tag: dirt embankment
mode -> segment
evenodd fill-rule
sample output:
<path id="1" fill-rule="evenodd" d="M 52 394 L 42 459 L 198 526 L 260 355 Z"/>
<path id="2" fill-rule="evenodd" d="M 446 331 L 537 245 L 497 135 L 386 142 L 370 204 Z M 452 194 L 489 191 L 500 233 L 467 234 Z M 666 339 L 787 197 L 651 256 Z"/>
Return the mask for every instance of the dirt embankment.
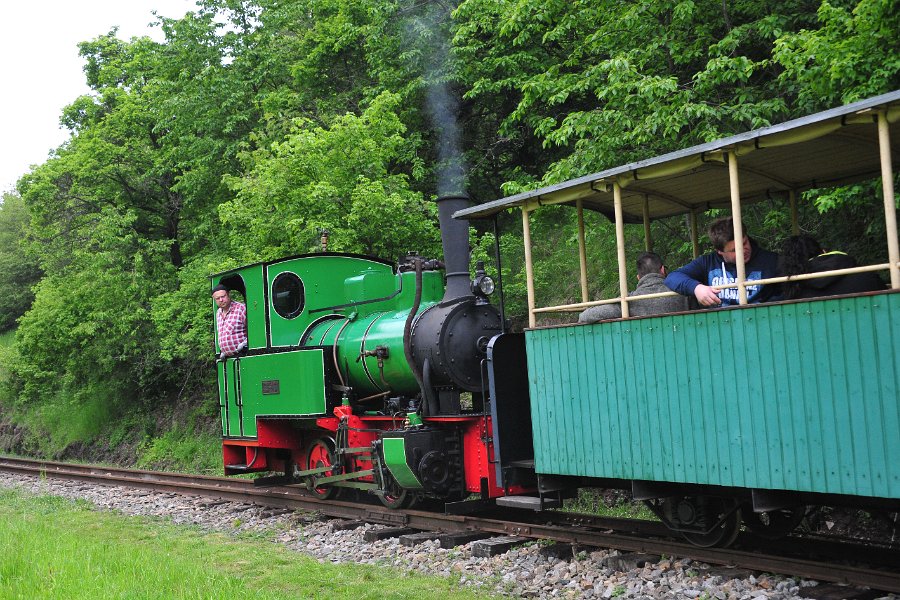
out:
<path id="1" fill-rule="evenodd" d="M 5 419 L 0 419 L 0 452 L 7 454 L 27 454 L 25 446 L 28 435 L 27 429 L 20 425 L 11 422 Z"/>

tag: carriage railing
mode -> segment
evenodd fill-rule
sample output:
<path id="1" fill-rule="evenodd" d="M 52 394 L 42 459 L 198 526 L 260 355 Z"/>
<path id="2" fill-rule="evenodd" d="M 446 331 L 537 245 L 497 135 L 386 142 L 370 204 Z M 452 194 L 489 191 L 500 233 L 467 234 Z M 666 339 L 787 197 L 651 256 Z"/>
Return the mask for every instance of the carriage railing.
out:
<path id="1" fill-rule="evenodd" d="M 534 198 L 521 205 L 529 327 L 535 327 L 537 313 L 571 311 L 591 306 L 619 302 L 623 318 L 629 317 L 629 304 L 632 300 L 668 296 L 663 294 L 629 297 L 625 258 L 625 243 L 622 198 L 622 184 L 616 177 L 594 181 L 591 186 L 603 187 L 613 193 L 613 202 L 620 294 L 618 298 L 587 302 L 587 282 L 586 255 L 582 201 L 576 201 L 578 217 L 578 238 L 582 303 L 552 307 L 537 307 L 536 302 L 529 214 L 541 206 L 562 203 L 571 200 L 563 195 L 556 198 Z M 884 220 L 887 237 L 888 262 L 883 265 L 859 267 L 862 271 L 888 269 L 890 273 L 890 289 L 900 289 L 900 238 L 898 234 L 896 202 L 887 109 L 864 109 L 856 115 L 871 114 L 876 118 L 879 157 L 884 205 Z M 734 228 L 734 240 L 744 239 L 739 173 L 739 148 L 720 148 L 722 162 L 727 165 L 731 211 Z M 746 286 L 802 279 L 824 277 L 827 272 L 748 281 L 746 277 L 743 244 L 737 243 L 735 247 L 736 283 L 712 287 L 716 289 L 738 288 L 740 305 L 748 305 Z M 790 190 L 793 230 L 797 234 L 796 190 Z M 696 235 L 696 213 L 690 210 L 692 237 L 695 257 L 699 251 Z M 644 223 L 647 250 L 650 250 L 649 227 L 650 215 L 645 202 Z"/>
<path id="2" fill-rule="evenodd" d="M 850 274 L 890 270 L 891 263 L 883 263 L 881 264 L 869 265 L 835 270 L 776 277 L 711 286 L 712 289 L 719 290 L 744 286 L 763 285 L 839 276 Z M 535 308 L 534 313 L 570 312 L 579 311 L 589 307 L 610 304 L 617 304 L 623 301 L 630 302 L 637 300 L 645 300 L 664 297 L 679 296 L 677 292 L 662 292 L 651 294 L 610 298 L 601 300 Z"/>

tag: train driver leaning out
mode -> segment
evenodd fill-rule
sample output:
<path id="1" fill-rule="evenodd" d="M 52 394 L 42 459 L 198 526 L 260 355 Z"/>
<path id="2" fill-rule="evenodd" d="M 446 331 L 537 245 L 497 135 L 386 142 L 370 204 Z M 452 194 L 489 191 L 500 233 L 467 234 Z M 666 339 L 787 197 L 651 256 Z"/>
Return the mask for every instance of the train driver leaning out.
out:
<path id="1" fill-rule="evenodd" d="M 666 273 L 666 269 L 661 258 L 654 252 L 643 252 L 636 260 L 638 285 L 628 296 L 633 297 L 670 291 L 663 283 Z M 643 316 L 684 311 L 689 310 L 688 299 L 681 296 L 669 296 L 629 302 L 629 312 L 631 317 Z M 621 318 L 621 307 L 617 304 L 606 304 L 588 308 L 579 315 L 579 323 L 592 323 L 608 319 Z"/>
<path id="2" fill-rule="evenodd" d="M 731 216 L 714 221 L 709 227 L 709 237 L 714 247 L 714 252 L 700 256 L 688 264 L 670 273 L 665 280 L 665 285 L 673 291 L 686 296 L 694 295 L 701 306 L 708 307 L 735 305 L 739 304 L 737 287 L 715 290 L 709 286 L 729 284 L 736 281 L 736 241 L 734 237 L 734 225 Z M 778 255 L 762 248 L 745 234 L 742 241 L 744 255 L 746 281 L 752 281 L 778 276 Z M 780 292 L 780 285 L 751 285 L 746 287 L 748 303 L 758 303 L 778 299 Z"/>
<path id="3" fill-rule="evenodd" d="M 218 340 L 221 353 L 218 359 L 223 359 L 229 356 L 233 356 L 248 348 L 246 306 L 240 302 L 232 300 L 228 289 L 225 285 L 219 284 L 212 289 L 212 297 L 218 307 L 216 314 Z"/>

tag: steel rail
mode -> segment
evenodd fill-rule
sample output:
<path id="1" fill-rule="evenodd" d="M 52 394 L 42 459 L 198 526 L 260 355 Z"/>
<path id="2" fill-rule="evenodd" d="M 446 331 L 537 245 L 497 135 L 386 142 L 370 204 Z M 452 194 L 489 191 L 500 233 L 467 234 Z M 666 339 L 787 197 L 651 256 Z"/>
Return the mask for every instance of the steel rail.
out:
<path id="1" fill-rule="evenodd" d="M 575 545 L 611 548 L 631 552 L 685 557 L 709 563 L 865 587 L 888 592 L 900 592 L 900 554 L 894 553 L 891 570 L 856 567 L 799 558 L 766 555 L 756 552 L 731 549 L 701 548 L 687 543 L 652 537 L 664 533 L 661 524 L 622 519 L 524 511 L 516 515 L 519 521 L 468 515 L 450 515 L 417 510 L 392 510 L 381 506 L 315 498 L 298 486 L 255 487 L 251 480 L 75 464 L 0 456 L 0 471 L 34 476 L 86 481 L 107 485 L 120 485 L 190 495 L 196 495 L 296 510 L 314 511 L 333 518 L 358 519 L 380 524 L 451 533 L 483 532 L 551 540 Z"/>

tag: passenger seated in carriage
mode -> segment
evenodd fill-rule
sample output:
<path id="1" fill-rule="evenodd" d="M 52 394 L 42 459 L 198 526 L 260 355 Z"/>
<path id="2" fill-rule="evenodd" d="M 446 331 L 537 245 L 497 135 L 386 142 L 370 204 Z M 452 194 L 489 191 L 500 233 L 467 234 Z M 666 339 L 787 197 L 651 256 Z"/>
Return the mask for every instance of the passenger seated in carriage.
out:
<path id="1" fill-rule="evenodd" d="M 779 263 L 782 274 L 786 276 L 842 269 L 855 268 L 857 264 L 854 258 L 842 252 L 836 251 L 826 252 L 816 239 L 808 235 L 801 235 L 788 238 L 783 245 Z M 787 282 L 783 284 L 784 298 L 789 299 L 807 298 L 883 290 L 885 285 L 877 274 L 870 271 Z"/>
<path id="2" fill-rule="evenodd" d="M 662 260 L 655 252 L 644 252 L 636 260 L 638 285 L 628 296 L 632 297 L 666 292 L 670 291 L 663 283 L 667 272 Z M 669 296 L 629 302 L 630 316 L 647 316 L 657 314 L 685 311 L 689 309 L 688 298 L 681 296 Z M 579 323 L 594 323 L 602 320 L 620 318 L 622 317 L 620 304 L 606 304 L 591 307 L 582 312 L 579 317 Z"/>
<path id="3" fill-rule="evenodd" d="M 686 296 L 694 296 L 701 306 L 708 307 L 739 305 L 739 295 L 737 287 L 715 290 L 710 286 L 731 284 L 737 281 L 736 252 L 733 218 L 727 217 L 714 221 L 709 227 L 709 236 L 714 248 L 714 252 L 700 256 L 685 266 L 670 273 L 665 280 L 665 285 L 673 291 Z M 766 279 L 778 276 L 778 255 L 761 247 L 745 233 L 742 241 L 745 266 L 745 276 L 747 281 Z M 746 287 L 748 303 L 759 303 L 779 299 L 780 285 L 750 285 Z"/>

